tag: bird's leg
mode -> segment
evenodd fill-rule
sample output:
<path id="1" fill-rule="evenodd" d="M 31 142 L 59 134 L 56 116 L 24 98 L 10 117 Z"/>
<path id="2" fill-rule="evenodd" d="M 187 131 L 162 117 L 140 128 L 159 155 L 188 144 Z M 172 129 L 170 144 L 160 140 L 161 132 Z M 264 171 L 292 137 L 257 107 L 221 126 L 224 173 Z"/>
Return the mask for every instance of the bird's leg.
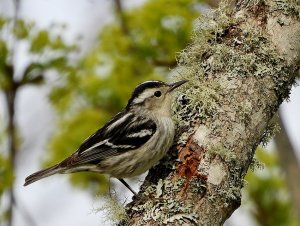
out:
<path id="1" fill-rule="evenodd" d="M 125 188 L 126 186 L 134 195 L 138 195 L 137 194 L 127 183 L 124 179 L 118 179 L 124 186 L 125 184 Z"/>

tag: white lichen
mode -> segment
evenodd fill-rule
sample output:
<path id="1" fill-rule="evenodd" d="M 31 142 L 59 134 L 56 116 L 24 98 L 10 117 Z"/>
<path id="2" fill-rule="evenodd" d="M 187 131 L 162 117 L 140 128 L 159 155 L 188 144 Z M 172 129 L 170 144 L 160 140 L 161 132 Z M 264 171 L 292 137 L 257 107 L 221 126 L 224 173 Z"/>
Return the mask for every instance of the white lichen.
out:
<path id="1" fill-rule="evenodd" d="M 207 181 L 212 184 L 215 185 L 219 185 L 223 180 L 226 175 L 226 171 L 224 166 L 222 162 L 217 160 L 214 160 L 211 164 L 208 173 L 208 177 Z"/>
<path id="2" fill-rule="evenodd" d="M 193 140 L 200 146 L 204 144 L 207 144 L 208 142 L 208 135 L 210 134 L 210 130 L 204 125 L 200 125 L 196 131 L 193 137 Z"/>

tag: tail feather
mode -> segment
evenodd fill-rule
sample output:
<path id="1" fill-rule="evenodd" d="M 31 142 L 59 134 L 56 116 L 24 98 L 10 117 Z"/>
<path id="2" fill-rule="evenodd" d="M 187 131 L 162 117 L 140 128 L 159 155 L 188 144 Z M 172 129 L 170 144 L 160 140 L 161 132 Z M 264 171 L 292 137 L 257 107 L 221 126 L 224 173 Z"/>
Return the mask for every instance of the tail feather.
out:
<path id="1" fill-rule="evenodd" d="M 57 164 L 53 166 L 43 170 L 37 172 L 27 177 L 25 180 L 24 186 L 26 186 L 43 178 L 48 177 L 55 174 L 60 173 L 64 170 L 63 169 L 59 164 Z"/>

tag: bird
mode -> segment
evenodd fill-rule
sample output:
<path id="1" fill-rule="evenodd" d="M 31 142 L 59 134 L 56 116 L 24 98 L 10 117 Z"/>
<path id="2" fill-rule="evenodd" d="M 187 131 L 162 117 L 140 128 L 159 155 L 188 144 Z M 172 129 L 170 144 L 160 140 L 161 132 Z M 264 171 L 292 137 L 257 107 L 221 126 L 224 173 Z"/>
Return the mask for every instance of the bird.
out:
<path id="1" fill-rule="evenodd" d="M 172 145 L 175 132 L 175 126 L 171 116 L 171 112 L 172 94 L 175 89 L 187 82 L 187 79 L 170 84 L 160 81 L 146 81 L 136 86 L 125 108 L 117 114 L 102 127 L 84 141 L 74 153 L 62 161 L 48 168 L 39 171 L 32 174 L 25 179 L 24 187 L 43 178 L 51 176 L 55 174 L 63 174 L 86 171 L 107 174 L 119 180 L 123 184 L 136 196 L 136 193 L 127 183 L 123 178 L 128 178 L 140 175 L 148 170 L 157 163 L 166 153 Z"/>

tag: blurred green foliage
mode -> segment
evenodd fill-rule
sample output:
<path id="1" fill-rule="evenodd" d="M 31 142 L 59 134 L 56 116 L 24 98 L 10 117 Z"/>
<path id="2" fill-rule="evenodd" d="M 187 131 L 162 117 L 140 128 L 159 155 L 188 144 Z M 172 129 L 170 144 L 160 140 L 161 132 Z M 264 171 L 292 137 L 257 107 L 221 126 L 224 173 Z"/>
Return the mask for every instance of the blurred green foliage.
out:
<path id="1" fill-rule="evenodd" d="M 4 194 L 6 190 L 12 187 L 14 176 L 13 170 L 12 170 L 9 157 L 5 154 L 4 153 L 4 144 L 3 144 L 6 137 L 5 135 L 4 128 L 0 126 L 0 201 L 1 203 L 1 198 L 3 194 Z M 8 211 L 0 208 L 0 226 L 1 224 L 1 223 L 6 221 L 8 216 Z M 4 124 L 3 123 L 3 120 L 0 114 L 0 125 Z"/>
<path id="2" fill-rule="evenodd" d="M 57 163 L 75 151 L 83 140 L 94 132 L 105 123 L 108 119 L 119 111 L 125 106 L 134 87 L 142 81 L 155 79 L 166 80 L 170 68 L 176 66 L 176 54 L 187 45 L 190 39 L 193 27 L 193 21 L 200 15 L 196 7 L 199 1 L 193 0 L 180 0 L 176 1 L 164 0 L 152 0 L 139 7 L 126 12 L 122 15 L 123 23 L 112 22 L 104 27 L 99 34 L 99 38 L 94 48 L 79 62 L 75 71 L 70 71 L 61 84 L 53 89 L 50 95 L 50 99 L 59 113 L 58 128 L 49 145 L 50 154 L 45 162 L 47 166 Z M 93 193 L 100 193 L 107 189 L 107 183 L 100 183 L 106 179 L 103 175 L 79 173 L 71 176 L 73 184 L 91 189 Z M 98 190 L 94 188 L 98 178 Z"/>
<path id="3" fill-rule="evenodd" d="M 0 155 L 0 198 L 4 191 L 12 186 L 13 178 L 13 172 L 11 168 L 9 159 L 3 155 Z"/>
<path id="4" fill-rule="evenodd" d="M 40 85 L 44 80 L 44 72 L 50 69 L 54 69 L 62 74 L 71 68 L 67 58 L 69 54 L 78 48 L 74 45 L 66 45 L 59 34 L 52 34 L 46 29 L 38 29 L 34 23 L 21 20 L 14 21 L 13 19 L 0 17 L 0 90 L 9 92 L 24 85 Z M 23 74 L 17 81 L 14 77 L 14 66 L 12 60 L 17 43 L 20 44 L 24 44 L 28 45 L 26 50 L 27 52 L 27 57 L 30 62 L 27 66 Z"/>
<path id="5" fill-rule="evenodd" d="M 300 222 L 297 222 L 295 214 L 293 211 L 291 200 L 284 175 L 279 164 L 276 152 L 270 152 L 259 147 L 256 151 L 256 158 L 265 165 L 264 169 L 259 171 L 248 171 L 245 179 L 248 183 L 246 190 L 247 199 L 254 207 L 251 214 L 258 224 L 262 226 L 299 226 Z"/>
<path id="6" fill-rule="evenodd" d="M 11 188 L 13 190 L 14 168 L 12 162 L 16 162 L 17 154 L 13 153 L 15 148 L 18 151 L 21 138 L 18 133 L 18 129 L 12 114 L 15 110 L 16 97 L 21 87 L 31 85 L 39 85 L 44 83 L 46 71 L 51 70 L 58 71 L 62 77 L 68 71 L 72 69 L 68 61 L 68 55 L 76 50 L 76 46 L 65 44 L 60 36 L 53 34 L 45 29 L 43 30 L 37 28 L 34 23 L 29 22 L 22 20 L 15 20 L 11 18 L 5 18 L 0 16 L 0 91 L 4 97 L 6 110 L 11 106 L 11 111 L 7 111 L 6 122 L 1 121 L 0 126 L 0 198 L 5 192 L 9 193 Z M 15 71 L 15 64 L 14 57 L 16 50 L 21 45 L 26 46 L 27 56 L 25 62 L 28 62 L 23 73 L 16 76 Z M 10 207 L 7 210 L 1 209 L 0 218 L 0 222 L 4 222 L 11 216 Z M 12 121 L 12 125 L 8 126 L 8 121 Z M 8 147 L 8 142 L 12 143 L 11 148 Z M 10 141 L 1 143 L 4 139 Z"/>

